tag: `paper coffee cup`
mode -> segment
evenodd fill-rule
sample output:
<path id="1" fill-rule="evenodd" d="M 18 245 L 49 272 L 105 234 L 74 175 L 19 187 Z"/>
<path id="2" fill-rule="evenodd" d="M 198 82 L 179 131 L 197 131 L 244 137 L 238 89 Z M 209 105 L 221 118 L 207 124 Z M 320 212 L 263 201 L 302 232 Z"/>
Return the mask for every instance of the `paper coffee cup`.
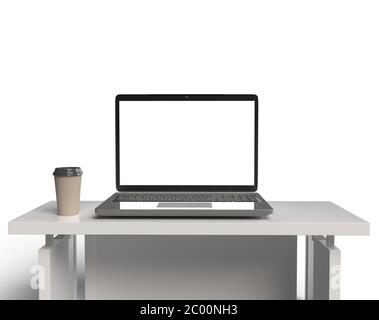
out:
<path id="1" fill-rule="evenodd" d="M 53 174 L 55 179 L 56 196 L 58 215 L 69 216 L 75 215 L 79 213 L 80 205 L 80 195 L 82 171 L 80 167 L 60 167 L 56 168 Z"/>

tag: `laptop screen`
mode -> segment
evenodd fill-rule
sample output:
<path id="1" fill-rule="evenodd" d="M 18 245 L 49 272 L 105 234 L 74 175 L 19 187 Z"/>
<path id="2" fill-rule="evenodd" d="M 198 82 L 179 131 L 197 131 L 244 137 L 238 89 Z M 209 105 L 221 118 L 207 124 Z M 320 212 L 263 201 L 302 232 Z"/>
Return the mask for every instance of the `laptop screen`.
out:
<path id="1" fill-rule="evenodd" d="M 127 186 L 255 186 L 254 170 L 255 166 L 255 101 L 119 101 L 118 127 L 119 133 L 119 184 Z"/>

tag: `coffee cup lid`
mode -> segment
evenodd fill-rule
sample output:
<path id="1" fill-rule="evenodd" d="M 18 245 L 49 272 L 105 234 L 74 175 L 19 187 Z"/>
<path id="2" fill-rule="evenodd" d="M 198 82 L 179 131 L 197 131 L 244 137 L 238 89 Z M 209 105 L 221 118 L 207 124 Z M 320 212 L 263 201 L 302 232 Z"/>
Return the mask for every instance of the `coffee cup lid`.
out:
<path id="1" fill-rule="evenodd" d="M 53 173 L 54 176 L 68 177 L 73 176 L 81 176 L 83 173 L 80 167 L 58 167 L 57 169 L 56 167 Z"/>

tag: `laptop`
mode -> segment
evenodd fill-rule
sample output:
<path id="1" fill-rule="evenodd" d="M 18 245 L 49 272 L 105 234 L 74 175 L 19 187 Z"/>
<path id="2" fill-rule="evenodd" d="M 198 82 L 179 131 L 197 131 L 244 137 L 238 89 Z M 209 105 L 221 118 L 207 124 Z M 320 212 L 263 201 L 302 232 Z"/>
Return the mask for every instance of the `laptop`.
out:
<path id="1" fill-rule="evenodd" d="M 272 207 L 257 193 L 258 171 L 258 97 L 254 95 L 206 95 L 200 94 L 179 95 L 117 95 L 115 100 L 116 156 L 116 187 L 118 192 L 114 194 L 95 209 L 97 215 L 111 217 L 228 217 L 232 218 L 251 217 L 265 217 L 273 212 Z"/>

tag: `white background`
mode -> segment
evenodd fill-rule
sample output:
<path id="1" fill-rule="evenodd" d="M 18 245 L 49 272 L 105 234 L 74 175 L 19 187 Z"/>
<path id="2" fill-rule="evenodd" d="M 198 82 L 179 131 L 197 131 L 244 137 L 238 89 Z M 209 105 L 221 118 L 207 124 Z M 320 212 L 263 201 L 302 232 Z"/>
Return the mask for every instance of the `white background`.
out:
<path id="1" fill-rule="evenodd" d="M 378 184 L 379 178 L 378 126 L 379 104 L 378 86 L 379 80 L 379 5 L 378 1 L 289 1 L 195 1 L 49 1 L 14 1 L 0 2 L 0 47 L 1 213 L 0 297 L 36 297 L 28 285 L 30 266 L 37 262 L 36 251 L 44 243 L 41 236 L 7 236 L 7 221 L 54 198 L 53 171 L 55 166 L 77 165 L 83 168 L 82 200 L 104 199 L 114 191 L 114 96 L 119 93 L 257 93 L 260 99 L 260 175 L 259 190 L 267 200 L 330 200 L 371 222 L 371 235 L 367 237 L 337 237 L 336 244 L 342 251 L 342 299 L 378 298 L 379 262 L 378 254 L 379 236 Z"/>
<path id="2" fill-rule="evenodd" d="M 254 185 L 255 101 L 120 101 L 119 115 L 120 147 L 120 185 Z"/>

